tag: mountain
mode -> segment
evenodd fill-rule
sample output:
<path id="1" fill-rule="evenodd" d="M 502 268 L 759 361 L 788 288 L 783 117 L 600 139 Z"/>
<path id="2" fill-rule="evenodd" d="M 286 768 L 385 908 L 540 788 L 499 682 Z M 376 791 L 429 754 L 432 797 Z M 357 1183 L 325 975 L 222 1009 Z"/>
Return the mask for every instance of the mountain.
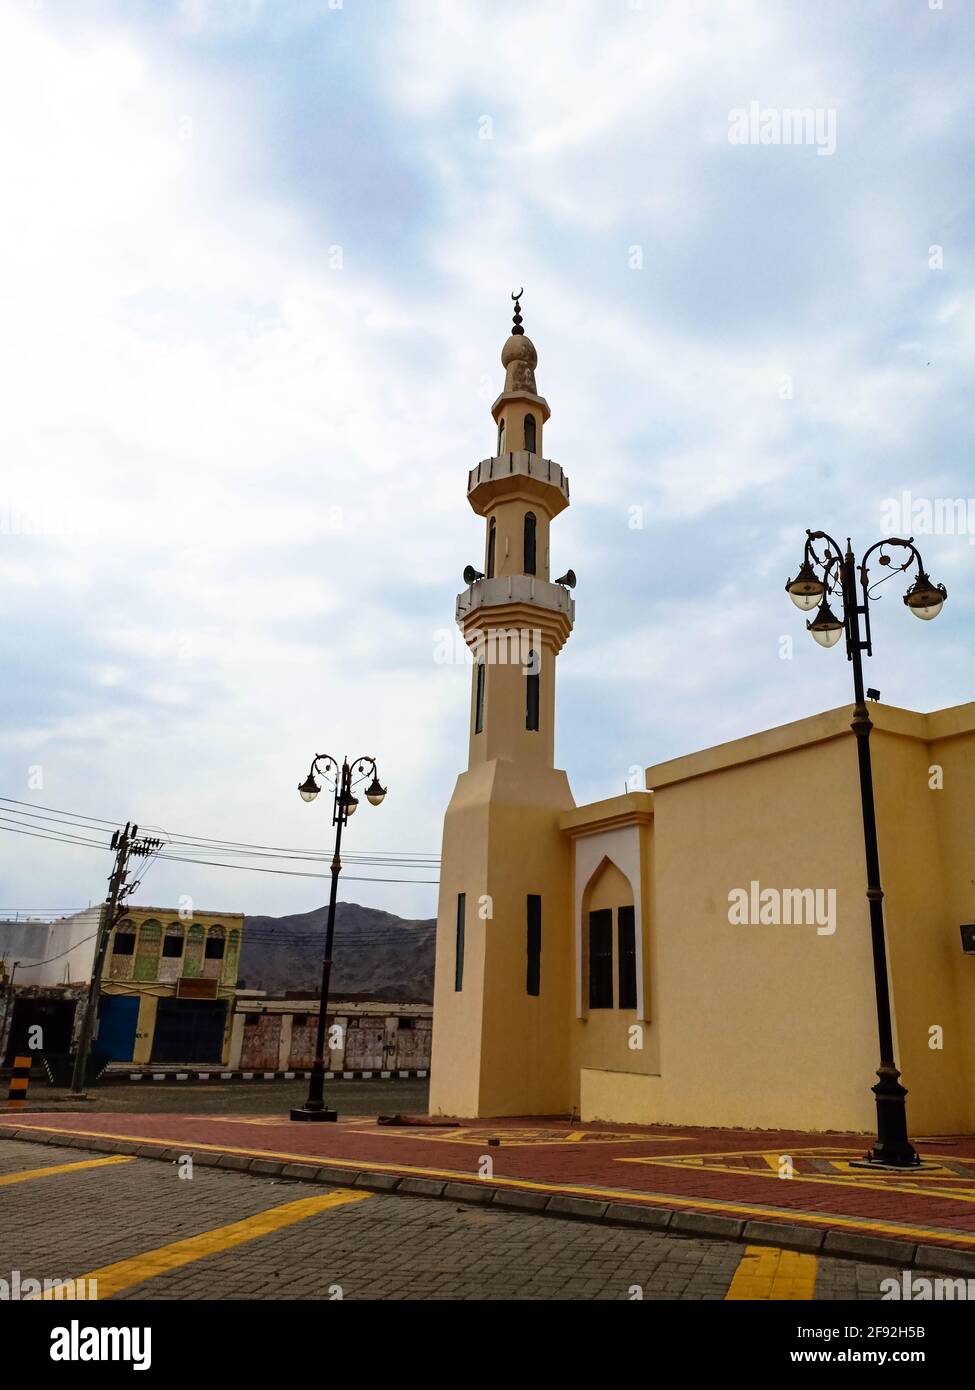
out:
<path id="1" fill-rule="evenodd" d="M 436 920 L 410 921 L 390 913 L 342 902 L 337 903 L 330 991 L 331 998 L 356 998 L 403 1002 L 432 1003 Z M 292 991 L 319 993 L 327 916 L 327 906 L 304 913 L 278 917 L 253 915 L 245 918 L 238 987 L 259 989 L 275 994 Z"/>

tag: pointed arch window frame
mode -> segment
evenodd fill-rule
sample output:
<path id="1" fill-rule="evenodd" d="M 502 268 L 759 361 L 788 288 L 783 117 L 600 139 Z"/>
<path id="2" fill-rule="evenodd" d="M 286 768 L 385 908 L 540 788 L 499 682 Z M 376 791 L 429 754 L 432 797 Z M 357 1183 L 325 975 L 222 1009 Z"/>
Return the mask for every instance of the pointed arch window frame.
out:
<path id="1" fill-rule="evenodd" d="M 654 924 L 646 919 L 647 908 L 643 883 L 644 849 L 641 823 L 635 823 L 609 831 L 613 841 L 611 848 L 606 842 L 606 832 L 577 839 L 573 894 L 575 989 L 575 1017 L 582 1020 L 588 1016 L 587 960 L 588 952 L 588 892 L 607 863 L 614 865 L 628 881 L 633 896 L 635 938 L 635 963 L 637 998 L 636 1022 L 647 1024 L 652 1022 L 650 980 L 645 973 L 648 965 L 647 953 Z"/>

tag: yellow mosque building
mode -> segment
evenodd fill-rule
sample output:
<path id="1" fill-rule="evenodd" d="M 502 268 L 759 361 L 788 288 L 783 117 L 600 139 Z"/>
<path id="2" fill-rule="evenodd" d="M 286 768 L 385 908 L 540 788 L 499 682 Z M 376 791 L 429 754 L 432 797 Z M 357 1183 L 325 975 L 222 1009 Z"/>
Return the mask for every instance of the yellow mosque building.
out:
<path id="1" fill-rule="evenodd" d="M 550 578 L 550 528 L 570 502 L 568 477 L 542 450 L 550 410 L 536 383 L 537 356 L 516 304 L 514 329 L 503 348 L 504 388 L 493 405 L 494 451 L 467 474 L 467 500 L 486 525 L 483 571 L 467 570 L 455 617 L 473 654 L 468 765 L 458 778 L 445 818 L 437 933 L 430 1113 L 462 1117 L 577 1114 L 584 1121 L 870 1132 L 874 1128 L 878 1033 L 852 704 L 647 768 L 645 789 L 576 807 L 566 773 L 554 765 L 556 662 L 574 627 L 573 575 Z M 908 1092 L 908 1124 L 914 1136 L 975 1131 L 975 927 L 975 834 L 975 703 L 924 714 L 872 702 L 872 748 L 894 1050 Z"/>

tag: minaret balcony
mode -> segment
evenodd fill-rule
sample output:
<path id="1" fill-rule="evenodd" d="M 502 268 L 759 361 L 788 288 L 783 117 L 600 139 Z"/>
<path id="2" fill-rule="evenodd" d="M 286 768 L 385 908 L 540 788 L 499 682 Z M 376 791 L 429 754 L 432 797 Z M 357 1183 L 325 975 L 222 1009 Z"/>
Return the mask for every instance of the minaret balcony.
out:
<path id="1" fill-rule="evenodd" d="M 483 460 L 469 472 L 467 493 L 470 504 L 476 513 L 484 516 L 499 499 L 520 495 L 537 500 L 552 518 L 569 505 L 569 481 L 559 464 L 523 449 Z"/>
<path id="2" fill-rule="evenodd" d="M 536 629 L 547 637 L 554 650 L 559 651 L 574 626 L 575 602 L 565 586 L 538 579 L 534 576 L 521 574 L 504 577 L 484 578 L 476 581 L 458 596 L 456 603 L 456 620 L 469 643 L 485 630 Z"/>

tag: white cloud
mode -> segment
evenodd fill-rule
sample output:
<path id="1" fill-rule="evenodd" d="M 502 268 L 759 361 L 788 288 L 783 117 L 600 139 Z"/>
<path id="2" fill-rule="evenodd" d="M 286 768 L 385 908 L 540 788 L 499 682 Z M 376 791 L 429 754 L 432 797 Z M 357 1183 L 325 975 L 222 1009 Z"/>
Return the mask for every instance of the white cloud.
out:
<path id="1" fill-rule="evenodd" d="M 599 697 L 620 716 L 619 744 L 645 763 L 803 713 L 795 701 L 843 702 L 834 667 L 773 665 L 782 583 L 808 525 L 876 526 L 879 501 L 919 476 L 959 496 L 957 439 L 973 338 L 962 185 L 947 149 L 972 101 L 956 72 L 939 72 L 936 98 L 911 46 L 884 32 L 882 54 L 862 42 L 867 21 L 766 4 L 405 4 L 372 29 L 363 13 L 199 1 L 157 32 L 118 9 L 69 28 L 23 8 L 0 15 L 0 114 L 6 211 L 0 226 L 2 457 L 0 550 L 8 667 L 21 673 L 0 745 L 7 795 L 20 796 L 30 764 L 43 761 L 48 803 L 246 839 L 303 844 L 327 831 L 293 795 L 313 750 L 376 752 L 392 790 L 381 812 L 356 820 L 357 846 L 436 850 L 443 806 L 466 755 L 468 670 L 434 663 L 435 629 L 449 625 L 461 564 L 479 558 L 482 530 L 463 499 L 466 470 L 489 452 L 509 289 L 525 282 L 525 320 L 540 352 L 539 386 L 553 407 L 545 447 L 571 474 L 574 504 L 553 535 L 553 551 L 580 571 L 578 631 L 561 662 L 567 689 L 596 688 L 608 664 L 619 679 Z M 839 106 L 837 156 L 728 146 L 727 110 L 750 101 Z M 197 896 L 272 910 L 315 900 L 316 886 L 227 874 Z M 560 700 L 560 758 L 591 784 L 593 712 Z M 362 899 L 426 913 L 433 894 L 361 886 Z M 337 41 L 349 82 L 333 109 L 316 106 Z M 923 702 L 938 682 L 905 657 L 901 703 Z M 962 605 L 972 551 L 938 545 Z M 24 896 L 54 861 L 32 847 L 14 879 Z M 349 208 L 342 173 L 372 158 L 378 172 Z M 715 610 L 699 592 L 717 552 L 729 584 Z M 623 551 L 628 505 L 647 509 L 645 543 Z M 685 596 L 679 618 L 656 611 L 661 583 Z M 930 242 L 946 243 L 943 281 L 926 269 Z M 301 70 L 288 39 L 321 60 Z M 331 243 L 344 242 L 344 270 L 330 268 Z M 963 687 L 963 664 L 950 652 L 952 689 Z M 643 271 L 626 269 L 631 245 L 643 247 Z M 482 115 L 493 117 L 493 141 L 477 138 Z"/>

